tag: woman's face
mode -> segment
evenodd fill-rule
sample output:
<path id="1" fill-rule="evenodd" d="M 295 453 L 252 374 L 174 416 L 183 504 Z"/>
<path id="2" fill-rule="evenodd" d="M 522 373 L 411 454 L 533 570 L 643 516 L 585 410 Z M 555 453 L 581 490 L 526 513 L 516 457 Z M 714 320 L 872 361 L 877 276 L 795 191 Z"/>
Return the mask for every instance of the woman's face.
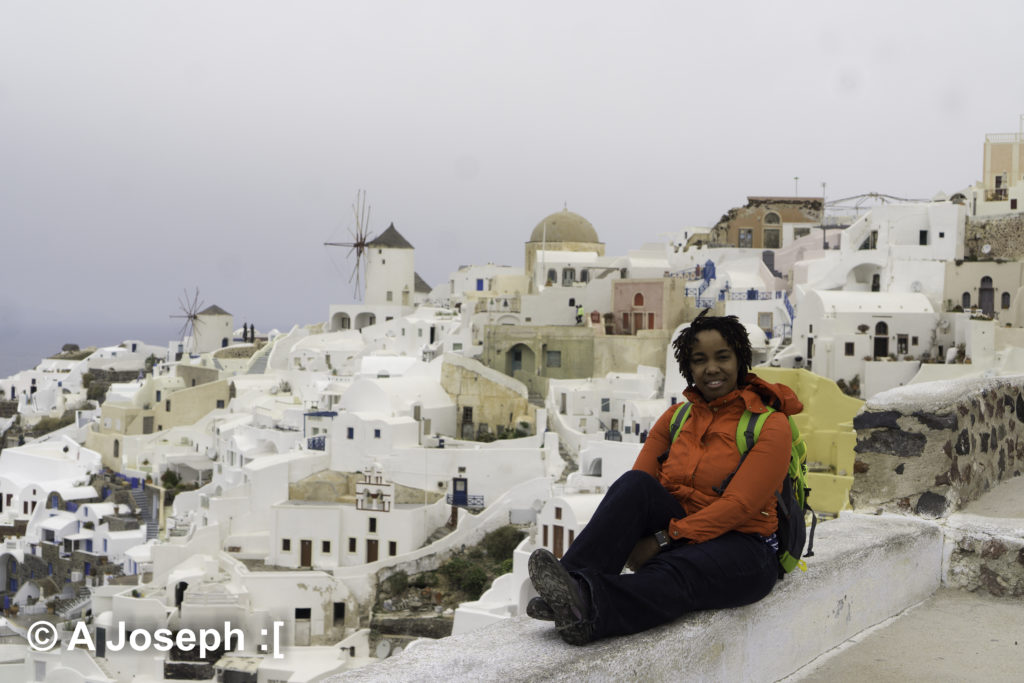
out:
<path id="1" fill-rule="evenodd" d="M 736 354 L 717 330 L 707 330 L 697 333 L 690 357 L 690 369 L 695 386 L 705 400 L 710 402 L 731 392 L 738 386 L 738 360 Z"/>

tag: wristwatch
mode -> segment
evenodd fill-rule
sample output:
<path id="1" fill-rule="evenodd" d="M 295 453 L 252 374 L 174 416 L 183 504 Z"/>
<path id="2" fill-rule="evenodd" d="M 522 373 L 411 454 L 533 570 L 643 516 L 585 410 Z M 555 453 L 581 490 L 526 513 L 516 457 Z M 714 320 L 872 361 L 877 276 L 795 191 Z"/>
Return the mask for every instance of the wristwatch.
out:
<path id="1" fill-rule="evenodd" d="M 665 550 L 670 546 L 672 542 L 665 530 L 660 530 L 654 533 L 654 537 L 658 545 L 660 550 Z"/>

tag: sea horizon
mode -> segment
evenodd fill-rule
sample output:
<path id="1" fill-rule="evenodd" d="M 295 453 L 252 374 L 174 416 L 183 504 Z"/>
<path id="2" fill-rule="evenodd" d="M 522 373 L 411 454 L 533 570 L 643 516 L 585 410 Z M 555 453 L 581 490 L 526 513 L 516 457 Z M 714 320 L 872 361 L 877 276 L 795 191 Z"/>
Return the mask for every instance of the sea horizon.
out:
<path id="1" fill-rule="evenodd" d="M 123 321 L 45 323 L 30 325 L 9 325 L 0 330 L 0 379 L 4 379 L 23 371 L 33 369 L 44 359 L 60 352 L 65 344 L 76 344 L 81 348 L 115 346 L 126 340 L 138 340 L 150 345 L 166 347 L 170 341 L 180 338 L 181 326 L 180 321 L 165 322 L 144 320 L 139 322 Z M 292 325 L 305 323 L 293 323 L 286 326 L 257 327 L 258 332 L 265 332 L 275 328 L 284 331 L 291 329 Z M 241 329 L 241 321 L 236 321 L 236 327 Z"/>
<path id="2" fill-rule="evenodd" d="M 65 344 L 76 344 L 81 348 L 115 346 L 128 339 L 139 340 L 152 345 L 166 346 L 180 328 L 173 325 L 152 323 L 84 323 L 24 325 L 5 329 L 0 337 L 0 379 L 9 377 L 23 371 L 33 369 L 44 359 L 60 352 Z"/>

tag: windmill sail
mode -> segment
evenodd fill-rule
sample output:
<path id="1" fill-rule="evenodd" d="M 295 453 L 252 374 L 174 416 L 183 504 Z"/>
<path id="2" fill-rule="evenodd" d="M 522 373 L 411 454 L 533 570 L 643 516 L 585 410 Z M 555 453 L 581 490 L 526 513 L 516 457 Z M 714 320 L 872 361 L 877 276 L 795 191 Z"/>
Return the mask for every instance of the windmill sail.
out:
<path id="1" fill-rule="evenodd" d="M 198 286 L 192 295 L 185 288 L 183 297 L 178 298 L 180 314 L 171 314 L 169 317 L 183 319 L 184 321 L 178 335 L 183 344 L 189 341 L 189 352 L 194 351 L 197 347 L 197 328 L 204 323 L 197 315 L 205 302 L 199 299 L 199 291 Z"/>
<path id="2" fill-rule="evenodd" d="M 349 247 L 347 258 L 355 254 L 355 262 L 349 278 L 349 283 L 354 283 L 354 296 L 358 299 L 362 298 L 361 282 L 362 278 L 361 272 L 365 265 L 363 261 L 363 256 L 372 237 L 369 231 L 369 222 L 372 207 L 366 204 L 366 194 L 364 190 L 359 190 L 352 208 L 355 221 L 355 228 L 349 228 L 349 232 L 352 237 L 352 242 L 324 242 L 325 246 Z"/>

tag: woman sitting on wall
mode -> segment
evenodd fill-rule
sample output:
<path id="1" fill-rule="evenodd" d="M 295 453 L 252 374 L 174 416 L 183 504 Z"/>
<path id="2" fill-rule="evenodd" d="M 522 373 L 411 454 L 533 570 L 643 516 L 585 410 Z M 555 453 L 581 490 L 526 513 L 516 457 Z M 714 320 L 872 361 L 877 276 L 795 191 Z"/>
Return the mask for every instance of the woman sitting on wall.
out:
<path id="1" fill-rule="evenodd" d="M 787 417 L 803 410 L 794 392 L 784 385 L 767 383 L 748 371 L 752 356 L 747 331 L 735 316 L 709 317 L 705 309 L 673 342 L 676 360 L 688 386 L 684 395 L 693 405 L 674 442 L 670 443 L 670 425 L 677 406 L 670 407 L 655 423 L 631 471 L 624 474 L 610 488 L 594 514 L 560 561 L 546 549 L 535 550 L 529 561 L 530 576 L 539 596 L 530 601 L 527 611 L 533 618 L 553 620 L 563 640 L 577 646 L 598 638 L 635 633 L 672 620 L 690 611 L 740 606 L 760 600 L 769 593 L 778 577 L 775 494 L 789 466 L 792 435 Z M 735 432 L 743 412 L 764 413 L 770 404 L 779 410 L 769 415 L 756 442 L 741 465 Z M 621 573 L 625 564 L 633 573 Z"/>

